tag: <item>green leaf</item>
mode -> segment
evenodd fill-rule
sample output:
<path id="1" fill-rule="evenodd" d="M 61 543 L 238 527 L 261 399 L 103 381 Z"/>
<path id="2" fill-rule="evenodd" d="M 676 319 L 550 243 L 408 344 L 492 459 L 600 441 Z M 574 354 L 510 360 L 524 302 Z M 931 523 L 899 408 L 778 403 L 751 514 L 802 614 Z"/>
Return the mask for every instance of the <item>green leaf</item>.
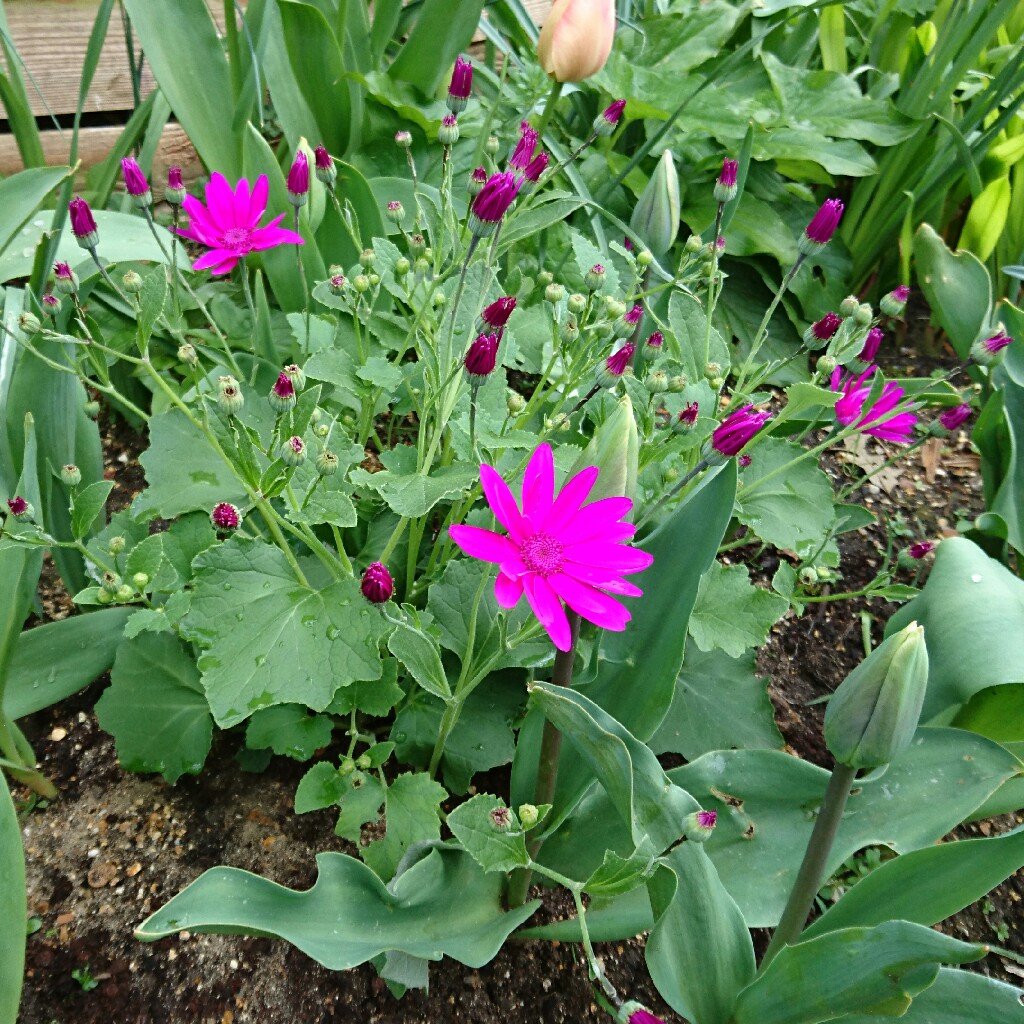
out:
<path id="1" fill-rule="evenodd" d="M 1021 1024 L 1021 993 L 1019 989 L 972 971 L 964 971 L 941 967 L 933 984 L 915 996 L 907 1013 L 900 1018 L 903 1024 L 977 1024 L 981 1020 L 987 1024 Z M 855 1013 L 842 1017 L 843 1024 L 875 1024 L 883 1018 Z"/>
<path id="2" fill-rule="evenodd" d="M 267 935 L 284 939 L 329 969 L 338 971 L 352 968 L 392 949 L 433 961 L 447 955 L 471 967 L 480 968 L 495 956 L 509 934 L 535 912 L 537 900 L 505 914 L 501 904 L 503 878 L 483 872 L 467 854 L 453 849 L 433 848 L 387 887 L 369 867 L 342 853 L 317 854 L 319 878 L 311 890 L 299 893 L 239 869 L 220 867 L 208 871 L 143 923 L 135 934 L 147 942 L 187 929 L 193 932 Z"/>
<path id="3" fill-rule="evenodd" d="M 28 222 L 50 193 L 54 191 L 71 173 L 68 167 L 35 167 L 7 176 L 0 184 L 0 252 L 6 250 L 12 243 L 18 233 Z M 33 237 L 38 238 L 40 233 L 34 232 Z"/>
<path id="4" fill-rule="evenodd" d="M 1005 642 L 1007 637 L 1024 635 L 1024 582 L 970 541 L 962 538 L 945 539 L 936 550 L 935 561 L 921 595 L 891 616 L 886 630 L 887 636 L 915 620 L 924 626 L 929 659 L 929 682 L 922 713 L 922 722 L 967 703 L 975 693 L 992 686 L 1024 682 L 1024 646 Z"/>
<path id="5" fill-rule="evenodd" d="M 914 255 L 918 280 L 932 313 L 946 332 L 960 359 L 967 359 L 972 345 L 986 325 L 992 303 L 992 289 L 988 271 L 973 253 L 963 251 L 951 252 L 941 237 L 928 224 L 922 224 L 914 235 Z"/>
<path id="6" fill-rule="evenodd" d="M 789 606 L 789 602 L 770 591 L 751 585 L 747 568 L 743 565 L 726 567 L 717 562 L 702 578 L 695 606 L 689 620 L 689 632 L 700 649 L 706 652 L 716 648 L 735 658 L 740 657 L 746 649 L 763 644 L 772 625 L 784 615 Z"/>
<path id="7" fill-rule="evenodd" d="M 6 922 L 6 939 L 0 946 L 0 1020 L 13 1022 L 17 1019 L 24 973 L 26 938 L 25 924 L 27 913 L 25 864 L 19 822 L 4 773 L 0 770 L 0 876 L 4 880 L 0 888 L 0 919 Z"/>
<path id="8" fill-rule="evenodd" d="M 602 863 L 584 883 L 584 890 L 594 898 L 606 898 L 624 894 L 632 891 L 638 887 L 653 868 L 653 863 L 649 857 L 635 853 L 625 859 L 612 850 L 605 850 Z"/>
<path id="9" fill-rule="evenodd" d="M 327 762 L 318 762 L 301 778 L 294 800 L 294 809 L 296 814 L 302 814 L 332 806 L 338 802 L 348 789 L 348 783 L 340 774 L 337 767 Z"/>
<path id="10" fill-rule="evenodd" d="M 381 664 L 377 648 L 385 622 L 361 595 L 356 581 L 343 579 L 317 591 L 298 584 L 283 552 L 266 544 L 236 537 L 197 556 L 195 590 L 190 610 L 181 624 L 184 635 L 205 648 L 198 664 L 212 713 L 223 729 L 242 721 L 253 712 L 273 704 L 298 703 L 322 712 L 339 688 L 356 681 L 380 679 Z"/>
<path id="11" fill-rule="evenodd" d="M 326 715 L 309 715 L 305 707 L 297 704 L 285 704 L 256 711 L 249 721 L 246 732 L 246 745 L 253 750 L 268 748 L 278 755 L 287 756 L 299 761 L 309 760 L 318 750 L 330 745 L 333 721 Z"/>
<path id="12" fill-rule="evenodd" d="M 723 886 L 713 864 L 699 843 L 684 842 L 662 861 L 663 866 L 647 885 L 656 922 L 646 944 L 646 961 L 659 992 L 680 1015 L 703 1024 L 728 1024 L 739 993 L 754 980 L 756 967 L 751 937 L 738 907 Z"/>
<path id="13" fill-rule="evenodd" d="M 15 720 L 48 707 L 80 690 L 111 667 L 126 623 L 134 608 L 109 608 L 45 624 L 20 634 L 10 664 L 4 691 L 3 712 L 6 717 Z"/>
<path id="14" fill-rule="evenodd" d="M 860 1011 L 875 1011 L 892 1018 L 904 1015 L 912 998 L 934 982 L 940 964 L 972 962 L 987 954 L 986 946 L 961 942 L 919 925 L 901 921 L 890 921 L 872 928 L 849 928 L 784 948 L 753 984 L 740 993 L 734 1017 L 736 1024 L 817 1024 Z"/>
<path id="15" fill-rule="evenodd" d="M 700 807 L 689 793 L 671 783 L 652 752 L 598 706 L 580 694 L 549 683 L 535 683 L 530 691 L 530 700 L 563 735 L 586 761 L 631 833 L 634 849 L 650 857 L 658 856 L 680 837 L 683 817 Z"/>
<path id="16" fill-rule="evenodd" d="M 959 248 L 975 254 L 981 261 L 988 260 L 1004 232 L 1011 204 L 1012 190 L 1009 175 L 1005 175 L 987 183 L 980 195 L 974 197 L 959 239 Z"/>
<path id="17" fill-rule="evenodd" d="M 160 568 L 164 561 L 164 534 L 155 534 L 145 538 L 131 548 L 126 561 L 126 575 L 130 577 L 140 573 L 144 574 L 149 577 L 151 581 L 158 575 Z"/>
<path id="18" fill-rule="evenodd" d="M 152 334 L 155 325 L 163 312 L 168 293 L 167 271 L 161 263 L 143 278 L 141 290 L 138 297 L 140 304 L 137 321 L 143 346 L 147 345 Z"/>
<path id="19" fill-rule="evenodd" d="M 73 536 L 79 540 L 83 539 L 90 531 L 97 518 L 104 509 L 108 497 L 113 487 L 113 482 L 104 480 L 92 484 L 80 490 L 73 496 L 72 505 L 71 521 Z"/>
<path id="20" fill-rule="evenodd" d="M 524 834 L 514 813 L 507 808 L 503 800 L 490 794 L 479 794 L 459 806 L 448 815 L 447 824 L 456 838 L 484 871 L 508 872 L 528 863 Z M 509 816 L 509 828 L 504 832 L 495 825 L 492 813 L 496 808 L 503 808 Z"/>
<path id="21" fill-rule="evenodd" d="M 441 801 L 447 797 L 447 791 L 425 772 L 400 774 L 388 787 L 386 792 L 384 818 L 387 828 L 384 838 L 372 842 L 361 851 L 364 861 L 383 879 L 390 879 L 407 849 L 415 843 L 439 838 L 440 832 L 439 810 Z"/>
<path id="22" fill-rule="evenodd" d="M 427 474 L 416 472 L 416 447 L 403 445 L 382 453 L 381 460 L 387 471 L 372 473 L 357 468 L 349 476 L 356 489 L 363 488 L 378 493 L 393 511 L 402 517 L 415 518 L 425 515 L 440 501 L 461 496 L 476 482 L 479 470 L 475 465 L 455 465 L 439 468 Z"/>
<path id="23" fill-rule="evenodd" d="M 447 0 L 425 0 L 420 9 L 416 22 L 388 72 L 391 77 L 414 84 L 427 96 L 431 96 L 447 75 L 458 54 L 468 46 L 476 30 L 485 0 L 465 0 L 454 6 Z"/>
<path id="24" fill-rule="evenodd" d="M 582 198 L 561 193 L 556 196 L 547 196 L 520 216 L 515 216 L 507 227 L 503 227 L 498 247 L 498 256 L 508 251 L 517 242 L 534 236 L 544 229 L 568 219 L 571 214 L 584 205 Z M 606 275 L 614 271 L 609 264 L 606 268 Z M 574 247 L 576 238 L 583 237 L 573 233 Z M 592 252 L 599 254 L 599 249 Z M 592 263 L 585 268 L 590 269 Z"/>
<path id="25" fill-rule="evenodd" d="M 708 342 L 707 321 L 703 307 L 694 296 L 674 290 L 669 303 L 668 326 L 679 348 L 684 371 L 691 381 L 703 380 L 705 367 L 708 361 L 717 362 L 724 368 L 731 366 L 732 356 L 721 334 L 712 326 Z"/>
<path id="26" fill-rule="evenodd" d="M 740 907 L 749 927 L 771 927 L 777 923 L 796 875 L 830 774 L 825 771 L 782 752 L 763 750 L 713 751 L 668 775 L 719 817 L 714 833 L 705 845 L 725 886 Z M 952 729 L 922 728 L 911 745 L 880 777 L 860 780 L 849 802 L 825 868 L 829 875 L 858 850 L 871 845 L 885 845 L 901 853 L 930 846 L 966 818 L 1004 782 L 1020 770 L 1020 762 L 1000 745 L 974 734 Z M 941 791 L 943 800 L 934 800 L 934 794 Z"/>
<path id="27" fill-rule="evenodd" d="M 692 646 L 687 652 L 678 680 L 672 704 L 665 719 L 648 744 L 655 753 L 678 752 L 691 761 L 710 751 L 733 748 L 762 748 L 781 749 L 785 743 L 775 723 L 773 706 L 767 693 L 766 680 L 755 675 L 755 658 L 752 651 L 734 659 L 717 649 L 706 653 Z"/>
<path id="28" fill-rule="evenodd" d="M 96 714 L 101 727 L 114 736 L 120 762 L 126 770 L 136 772 L 159 772 L 172 785 L 183 774 L 198 774 L 208 754 L 212 739 L 212 722 L 195 663 L 177 638 L 167 633 L 145 633 L 120 645 L 111 674 L 111 685 L 96 704 Z"/>
<path id="29" fill-rule="evenodd" d="M 884 862 L 848 890 L 801 934 L 803 939 L 843 928 L 880 924 L 888 920 L 899 919 L 930 926 L 950 917 L 981 898 L 1024 865 L 1024 825 L 1012 832 L 987 838 L 946 842 L 940 845 L 912 851 Z"/>
<path id="30" fill-rule="evenodd" d="M 999 742 L 1018 742 L 1024 740 L 1024 682 L 994 686 L 976 692 L 951 722 L 954 726 L 982 734 Z"/>
<path id="31" fill-rule="evenodd" d="M 436 639 L 420 629 L 404 623 L 395 628 L 388 640 L 388 648 L 403 664 L 419 685 L 432 694 L 443 699 L 451 698 L 451 691 L 441 658 L 440 648 Z"/>
<path id="32" fill-rule="evenodd" d="M 833 493 L 830 481 L 814 460 L 805 459 L 791 466 L 792 460 L 806 452 L 800 446 L 768 437 L 758 443 L 752 455 L 752 462 L 743 473 L 743 486 L 738 490 L 736 516 L 740 522 L 748 526 L 763 542 L 802 554 L 810 554 L 820 546 L 821 540 L 832 528 L 835 518 L 832 502 Z"/>

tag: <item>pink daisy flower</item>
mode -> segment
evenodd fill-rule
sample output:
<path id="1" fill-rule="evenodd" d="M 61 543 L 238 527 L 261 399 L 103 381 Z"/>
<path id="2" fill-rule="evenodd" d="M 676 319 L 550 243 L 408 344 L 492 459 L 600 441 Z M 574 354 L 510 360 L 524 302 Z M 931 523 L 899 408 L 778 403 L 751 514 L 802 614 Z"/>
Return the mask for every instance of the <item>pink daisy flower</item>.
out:
<path id="1" fill-rule="evenodd" d="M 177 231 L 180 235 L 209 247 L 211 251 L 200 257 L 193 266 L 194 271 L 209 269 L 213 275 L 228 274 L 241 258 L 251 252 L 269 249 L 282 244 L 303 244 L 303 238 L 295 232 L 278 227 L 285 214 L 281 214 L 264 227 L 258 226 L 267 206 L 269 188 L 267 176 L 260 175 L 250 193 L 248 180 L 241 179 L 233 192 L 225 177 L 216 171 L 206 187 L 206 207 L 196 197 L 186 196 L 181 204 L 190 218 L 190 228 Z"/>
<path id="2" fill-rule="evenodd" d="M 854 425 L 865 433 L 881 439 L 901 443 L 910 443 L 917 417 L 909 408 L 894 415 L 889 415 L 905 397 L 904 390 L 892 381 L 886 383 L 877 401 L 868 409 L 863 408 L 872 388 L 864 383 L 874 374 L 876 367 L 871 365 L 858 377 L 850 375 L 844 379 L 841 367 L 836 367 L 830 382 L 832 391 L 842 391 L 842 397 L 837 401 L 835 409 L 837 421 L 844 426 Z"/>
<path id="3" fill-rule="evenodd" d="M 611 497 L 584 504 L 599 474 L 596 466 L 581 470 L 554 495 L 554 466 L 551 448 L 543 443 L 534 453 L 525 471 L 521 511 L 505 481 L 490 465 L 481 465 L 481 483 L 491 509 L 509 536 L 468 525 L 450 526 L 451 537 L 467 555 L 501 565 L 494 588 L 499 606 L 512 609 L 523 595 L 558 649 L 566 652 L 572 648 L 571 632 L 563 603 L 583 618 L 603 628 L 621 632 L 631 617 L 629 611 L 606 593 L 639 597 L 643 591 L 621 577 L 645 569 L 654 561 L 649 553 L 622 544 L 634 536 L 635 526 L 621 521 L 633 506 L 627 497 Z"/>

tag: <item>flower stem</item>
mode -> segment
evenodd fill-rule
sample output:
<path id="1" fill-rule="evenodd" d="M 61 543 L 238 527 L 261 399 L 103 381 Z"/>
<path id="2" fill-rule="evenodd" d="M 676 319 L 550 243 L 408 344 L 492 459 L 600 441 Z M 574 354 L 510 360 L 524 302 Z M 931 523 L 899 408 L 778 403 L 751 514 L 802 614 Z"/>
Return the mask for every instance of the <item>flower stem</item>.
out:
<path id="1" fill-rule="evenodd" d="M 697 475 L 708 468 L 710 464 L 707 459 L 701 458 L 695 466 L 687 473 L 665 494 L 640 517 L 636 524 L 638 529 L 649 518 L 675 496 Z"/>
<path id="2" fill-rule="evenodd" d="M 309 356 L 310 336 L 310 307 L 311 303 L 302 256 L 301 247 L 297 244 L 295 248 L 298 270 L 303 293 L 305 334 L 304 355 Z M 294 229 L 296 234 L 300 234 L 300 207 L 294 206 Z"/>
<path id="3" fill-rule="evenodd" d="M 255 384 L 258 366 L 257 341 L 257 315 L 248 277 L 246 261 L 244 255 L 239 262 L 245 301 L 250 314 L 252 327 L 251 346 L 253 361 L 250 378 L 250 386 Z"/>
<path id="4" fill-rule="evenodd" d="M 558 81 L 554 81 L 548 94 L 542 114 L 541 119 L 536 130 L 539 138 L 543 139 L 544 134 L 554 112 L 555 107 L 562 91 L 563 83 Z"/>
<path id="5" fill-rule="evenodd" d="M 758 969 L 759 974 L 765 970 L 782 948 L 796 941 L 803 927 L 816 895 L 824 879 L 825 869 L 856 774 L 856 769 L 838 763 L 832 774 L 800 868 L 782 916 Z"/>

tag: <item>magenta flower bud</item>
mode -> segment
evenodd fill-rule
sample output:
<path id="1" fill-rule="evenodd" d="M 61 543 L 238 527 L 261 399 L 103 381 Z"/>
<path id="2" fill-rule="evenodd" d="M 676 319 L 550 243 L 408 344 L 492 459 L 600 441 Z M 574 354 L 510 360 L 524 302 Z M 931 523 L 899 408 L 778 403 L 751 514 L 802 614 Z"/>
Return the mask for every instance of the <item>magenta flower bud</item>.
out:
<path id="1" fill-rule="evenodd" d="M 481 320 L 490 326 L 497 328 L 504 327 L 517 304 L 516 296 L 506 296 L 496 300 L 488 305 L 481 314 Z"/>
<path id="2" fill-rule="evenodd" d="M 499 335 L 495 333 L 479 335 L 471 345 L 465 356 L 464 364 L 467 374 L 477 382 L 481 381 L 492 373 L 495 369 L 497 352 L 499 344 Z"/>
<path id="3" fill-rule="evenodd" d="M 294 407 L 296 400 L 294 383 L 288 373 L 282 371 L 270 392 L 269 399 L 271 406 L 279 413 L 285 412 Z"/>
<path id="4" fill-rule="evenodd" d="M 472 90 L 472 84 L 473 70 L 471 62 L 464 60 L 460 55 L 456 60 L 448 92 L 447 105 L 450 111 L 457 115 L 465 109 Z"/>
<path id="5" fill-rule="evenodd" d="M 993 364 L 999 360 L 1004 349 L 1013 342 L 1013 338 L 1005 333 L 1001 325 L 996 333 L 983 340 L 977 342 L 972 346 L 971 353 L 972 358 L 980 365 L 988 366 Z"/>
<path id="6" fill-rule="evenodd" d="M 76 197 L 69 202 L 69 209 L 72 232 L 80 246 L 88 250 L 94 250 L 99 240 L 97 225 L 88 203 L 80 197 Z"/>
<path id="7" fill-rule="evenodd" d="M 185 187 L 182 174 L 182 169 L 178 166 L 170 166 L 168 170 L 167 186 L 164 191 L 164 200 L 173 207 L 181 206 L 187 193 Z"/>
<path id="8" fill-rule="evenodd" d="M 444 146 L 451 146 L 458 142 L 460 136 L 460 132 L 456 116 L 453 114 L 447 114 L 442 118 L 442 122 L 438 132 L 438 141 Z"/>
<path id="9" fill-rule="evenodd" d="M 394 590 L 393 580 L 386 566 L 379 562 L 374 562 L 364 571 L 361 581 L 361 590 L 364 597 L 373 604 L 384 604 L 392 597 Z"/>
<path id="10" fill-rule="evenodd" d="M 934 542 L 928 541 L 914 543 L 908 549 L 908 553 L 911 559 L 918 561 L 926 557 L 936 546 Z"/>
<path id="11" fill-rule="evenodd" d="M 302 438 L 298 436 L 292 436 L 285 441 L 281 447 L 281 458 L 287 465 L 293 468 L 297 467 L 305 461 L 306 455 L 306 445 Z"/>
<path id="12" fill-rule="evenodd" d="M 217 530 L 225 532 L 237 530 L 240 525 L 242 516 L 238 508 L 232 504 L 225 502 L 221 502 L 214 506 L 210 514 L 211 522 Z"/>
<path id="13" fill-rule="evenodd" d="M 317 179 L 327 186 L 332 188 L 337 176 L 337 171 L 334 162 L 326 148 L 322 145 L 318 145 L 314 151 L 315 172 Z"/>
<path id="14" fill-rule="evenodd" d="M 771 417 L 770 412 L 756 412 L 753 405 L 748 404 L 730 415 L 720 424 L 713 433 L 710 443 L 711 448 L 720 456 L 728 458 L 738 454 Z"/>
<path id="15" fill-rule="evenodd" d="M 700 810 L 687 815 L 683 823 L 683 832 L 688 840 L 703 843 L 711 836 L 717 820 L 717 812 L 713 810 Z"/>
<path id="16" fill-rule="evenodd" d="M 662 333 L 659 331 L 655 331 L 647 338 L 646 345 L 651 348 L 655 349 L 659 349 L 662 347 L 664 340 Z"/>
<path id="17" fill-rule="evenodd" d="M 617 1016 L 617 1020 L 622 1024 L 664 1024 L 661 1020 L 638 1002 L 630 1000 L 623 1004 Z"/>
<path id="18" fill-rule="evenodd" d="M 521 135 L 514 151 L 508 162 L 508 166 L 515 169 L 525 171 L 533 159 L 538 141 L 538 133 L 524 121 L 521 127 Z"/>
<path id="19" fill-rule="evenodd" d="M 623 319 L 626 324 L 633 327 L 641 320 L 644 312 L 642 304 L 636 303 L 623 315 Z"/>
<path id="20" fill-rule="evenodd" d="M 11 515 L 15 517 L 20 517 L 26 514 L 29 509 L 29 503 L 21 496 L 16 496 L 7 500 L 7 504 Z"/>
<path id="21" fill-rule="evenodd" d="M 842 323 L 842 318 L 833 312 L 829 312 L 822 318 L 810 326 L 803 335 L 804 342 L 812 349 L 822 348 L 833 338 Z"/>
<path id="22" fill-rule="evenodd" d="M 133 199 L 137 207 L 141 209 L 152 205 L 152 193 L 147 180 L 137 162 L 131 157 L 122 158 L 121 165 L 127 192 Z"/>
<path id="23" fill-rule="evenodd" d="M 881 299 L 879 305 L 883 314 L 892 317 L 900 315 L 902 313 L 910 294 L 909 286 L 901 285 L 895 288 Z"/>
<path id="24" fill-rule="evenodd" d="M 613 133 L 621 118 L 626 104 L 626 100 L 616 100 L 604 110 L 593 122 L 592 130 L 598 137 L 607 137 Z"/>
<path id="25" fill-rule="evenodd" d="M 309 183 L 309 171 L 308 160 L 304 152 L 298 151 L 295 156 L 287 177 L 287 187 L 290 202 L 297 208 L 303 206 L 308 201 Z"/>
<path id="26" fill-rule="evenodd" d="M 479 194 L 487 180 L 487 173 L 484 167 L 480 166 L 473 170 L 470 174 L 467 185 L 467 190 L 471 198 L 475 198 Z"/>
<path id="27" fill-rule="evenodd" d="M 516 180 L 511 172 L 502 172 L 491 176 L 473 202 L 468 220 L 470 231 L 478 238 L 489 237 L 511 205 L 519 191 L 523 179 Z"/>
<path id="28" fill-rule="evenodd" d="M 493 827 L 500 832 L 506 832 L 512 827 L 512 814 L 509 808 L 501 806 L 492 809 L 489 814 Z"/>
<path id="29" fill-rule="evenodd" d="M 412 141 L 412 137 L 410 132 L 406 130 L 401 130 L 396 132 L 394 138 L 397 145 L 402 148 L 410 148 Z"/>
<path id="30" fill-rule="evenodd" d="M 541 152 L 530 162 L 523 172 L 526 179 L 531 182 L 537 182 L 547 167 L 549 162 L 549 155 L 545 152 Z"/>
<path id="31" fill-rule="evenodd" d="M 625 373 L 629 366 L 630 360 L 635 350 L 635 345 L 627 342 L 619 349 L 610 355 L 598 369 L 597 375 L 599 387 L 614 387 Z"/>
<path id="32" fill-rule="evenodd" d="M 798 250 L 805 255 L 812 255 L 822 249 L 831 239 L 838 226 L 844 210 L 844 205 L 840 200 L 832 198 L 825 201 L 821 206 L 805 229 L 804 233 L 798 241 Z"/>
<path id="33" fill-rule="evenodd" d="M 587 289 L 592 292 L 598 291 L 603 285 L 606 273 L 605 268 L 602 264 L 597 263 L 585 274 L 584 281 Z"/>
<path id="34" fill-rule="evenodd" d="M 42 297 L 41 301 L 44 312 L 54 318 L 61 304 L 59 299 L 51 293 L 45 293 Z"/>
<path id="35" fill-rule="evenodd" d="M 714 198 L 719 203 L 725 203 L 730 201 L 735 197 L 737 190 L 737 181 L 738 161 L 730 159 L 725 159 L 714 189 Z"/>
<path id="36" fill-rule="evenodd" d="M 745 468 L 751 465 L 752 461 L 752 457 L 750 455 L 742 454 L 737 458 L 737 462 L 740 468 Z"/>
<path id="37" fill-rule="evenodd" d="M 945 410 L 939 415 L 939 422 L 944 429 L 951 432 L 956 430 L 966 422 L 972 416 L 972 409 L 970 405 L 965 403 Z"/>
<path id="38" fill-rule="evenodd" d="M 690 432 L 695 424 L 699 414 L 699 407 L 697 402 L 692 402 L 687 404 L 683 410 L 679 412 L 676 419 L 672 424 L 673 431 L 678 434 L 686 434 Z"/>
<path id="39" fill-rule="evenodd" d="M 880 328 L 874 327 L 867 334 L 864 345 L 857 358 L 863 362 L 868 363 L 872 363 L 876 356 L 883 338 L 883 333 Z"/>

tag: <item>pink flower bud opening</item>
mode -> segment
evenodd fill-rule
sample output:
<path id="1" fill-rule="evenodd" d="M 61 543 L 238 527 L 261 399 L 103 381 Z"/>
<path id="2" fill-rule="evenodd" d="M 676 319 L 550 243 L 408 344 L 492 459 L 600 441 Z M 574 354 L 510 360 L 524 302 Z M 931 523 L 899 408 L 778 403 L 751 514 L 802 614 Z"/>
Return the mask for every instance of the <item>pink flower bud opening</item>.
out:
<path id="1" fill-rule="evenodd" d="M 823 203 L 805 229 L 805 240 L 816 246 L 826 245 L 831 239 L 838 226 L 844 210 L 844 205 L 839 199 L 831 198 Z"/>
<path id="2" fill-rule="evenodd" d="M 28 509 L 28 501 L 19 495 L 7 500 L 7 504 L 11 515 L 15 517 L 19 517 L 25 514 Z"/>
<path id="3" fill-rule="evenodd" d="M 309 173 L 308 160 L 304 152 L 298 151 L 289 171 L 287 181 L 287 189 L 293 196 L 306 195 L 309 190 Z"/>
<path id="4" fill-rule="evenodd" d="M 814 337 L 821 341 L 828 341 L 835 335 L 842 323 L 842 318 L 833 312 L 829 312 L 822 318 L 813 324 L 812 331 Z"/>
<path id="5" fill-rule="evenodd" d="M 471 377 L 484 378 L 490 375 L 495 369 L 499 340 L 498 334 L 493 333 L 479 335 L 469 348 L 464 361 L 466 371 Z"/>
<path id="6" fill-rule="evenodd" d="M 615 126 L 621 118 L 627 102 L 624 98 L 613 102 L 603 112 L 601 116 L 611 125 Z"/>
<path id="7" fill-rule="evenodd" d="M 456 61 L 449 87 L 449 95 L 456 98 L 466 100 L 471 94 L 472 88 L 473 68 L 471 63 L 459 56 Z"/>
<path id="8" fill-rule="evenodd" d="M 627 343 L 607 358 L 605 365 L 609 373 L 616 377 L 621 377 L 624 373 L 635 350 L 635 345 L 632 343 Z"/>
<path id="9" fill-rule="evenodd" d="M 731 187 L 736 186 L 738 166 L 738 161 L 731 159 L 725 159 L 718 180 L 718 184 L 727 187 Z"/>
<path id="10" fill-rule="evenodd" d="M 148 182 L 137 162 L 132 157 L 127 157 L 121 160 L 121 165 L 127 193 L 134 197 L 145 196 L 150 190 Z"/>
<path id="11" fill-rule="evenodd" d="M 504 327 L 517 304 L 517 299 L 513 296 L 506 296 L 496 300 L 488 305 L 480 315 L 484 323 L 497 328 Z"/>
<path id="12" fill-rule="evenodd" d="M 361 592 L 368 601 L 375 604 L 384 604 L 392 597 L 394 590 L 393 580 L 386 566 L 379 562 L 374 562 L 364 571 L 361 581 Z"/>
<path id="13" fill-rule="evenodd" d="M 908 549 L 908 553 L 911 558 L 915 560 L 920 560 L 927 556 L 936 546 L 934 542 L 928 541 L 914 543 Z"/>
<path id="14" fill-rule="evenodd" d="M 659 331 L 654 331 L 648 338 L 646 342 L 647 346 L 653 348 L 657 349 L 662 347 L 664 339 L 662 333 Z"/>
<path id="15" fill-rule="evenodd" d="M 711 447 L 722 456 L 731 457 L 738 454 L 771 417 L 770 412 L 756 412 L 753 405 L 748 404 L 730 415 L 716 428 L 711 439 Z"/>
<path id="16" fill-rule="evenodd" d="M 883 338 L 883 333 L 880 328 L 874 327 L 868 333 L 864 345 L 857 358 L 864 362 L 869 363 L 873 362 L 876 356 Z"/>
<path id="17" fill-rule="evenodd" d="M 78 240 L 87 240 L 98 235 L 97 225 L 88 203 L 80 197 L 76 197 L 69 202 L 69 209 L 72 232 Z"/>
<path id="18" fill-rule="evenodd" d="M 225 531 L 234 531 L 240 526 L 241 516 L 237 507 L 230 503 L 222 502 L 214 506 L 210 514 L 211 521 L 218 530 Z"/>
<path id="19" fill-rule="evenodd" d="M 168 168 L 168 180 L 167 184 L 168 188 L 176 190 L 182 190 L 185 188 L 182 174 L 182 169 L 178 166 L 172 166 Z"/>
<path id="20" fill-rule="evenodd" d="M 967 421 L 972 416 L 972 407 L 965 403 L 945 410 L 939 416 L 939 420 L 942 427 L 948 431 L 955 431 Z"/>
<path id="21" fill-rule="evenodd" d="M 333 166 L 333 162 L 326 148 L 322 145 L 318 145 L 314 150 L 315 166 L 318 170 L 330 170 Z"/>

